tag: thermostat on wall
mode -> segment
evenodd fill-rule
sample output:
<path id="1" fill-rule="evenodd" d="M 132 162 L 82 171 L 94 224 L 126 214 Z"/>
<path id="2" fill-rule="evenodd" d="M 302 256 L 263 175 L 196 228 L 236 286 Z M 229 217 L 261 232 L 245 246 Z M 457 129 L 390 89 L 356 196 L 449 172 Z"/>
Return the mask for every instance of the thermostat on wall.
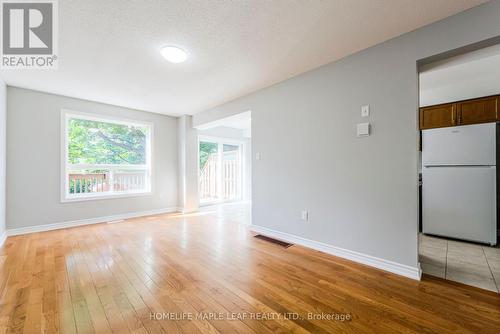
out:
<path id="1" fill-rule="evenodd" d="M 357 126 L 357 137 L 362 137 L 371 135 L 370 134 L 370 123 L 358 123 Z"/>

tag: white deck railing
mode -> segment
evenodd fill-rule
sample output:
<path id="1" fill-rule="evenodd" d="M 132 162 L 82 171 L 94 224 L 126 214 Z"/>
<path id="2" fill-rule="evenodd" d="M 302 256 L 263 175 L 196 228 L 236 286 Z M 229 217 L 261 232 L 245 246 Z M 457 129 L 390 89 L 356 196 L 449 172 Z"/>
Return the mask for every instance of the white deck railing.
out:
<path id="1" fill-rule="evenodd" d="M 223 200 L 228 200 L 235 199 L 239 197 L 240 172 L 239 153 L 238 151 L 231 151 L 227 152 L 223 152 L 223 156 L 221 170 L 221 196 Z M 217 179 L 219 171 L 217 169 L 219 162 L 218 153 L 212 153 L 209 156 L 200 174 L 199 185 L 199 196 L 202 201 L 219 200 L 219 192 Z"/>
<path id="2" fill-rule="evenodd" d="M 222 175 L 222 185 L 223 187 L 222 192 L 222 196 L 224 200 L 229 200 L 238 198 L 238 193 L 239 189 L 238 188 L 240 176 L 239 178 L 239 164 L 238 160 L 223 160 L 222 165 L 223 170 Z"/>
<path id="3" fill-rule="evenodd" d="M 125 169 L 121 166 L 118 168 L 107 167 L 104 172 L 76 172 L 76 171 L 68 173 L 68 193 L 71 194 L 95 193 L 116 192 L 131 192 L 148 191 L 147 177 L 147 171 L 138 170 L 122 170 Z M 94 170 L 104 169 L 100 166 L 96 166 L 93 168 L 83 168 L 81 169 Z"/>
<path id="4" fill-rule="evenodd" d="M 214 154 L 210 154 L 201 172 L 199 182 L 199 195 L 201 200 L 216 200 L 218 192 L 217 185 L 217 174 L 218 154 L 216 153 Z"/>

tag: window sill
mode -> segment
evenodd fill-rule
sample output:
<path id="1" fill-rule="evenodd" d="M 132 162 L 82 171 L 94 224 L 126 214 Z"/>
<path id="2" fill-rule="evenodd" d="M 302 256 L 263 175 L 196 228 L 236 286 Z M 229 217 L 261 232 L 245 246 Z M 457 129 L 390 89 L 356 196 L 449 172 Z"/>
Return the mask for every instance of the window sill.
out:
<path id="1" fill-rule="evenodd" d="M 102 200 L 112 199 L 137 197 L 152 196 L 154 192 L 151 191 L 147 192 L 142 192 L 120 193 L 112 193 L 104 195 L 102 193 L 96 194 L 87 194 L 76 197 L 68 197 L 67 195 L 61 198 L 61 203 L 68 203 L 85 201 Z"/>

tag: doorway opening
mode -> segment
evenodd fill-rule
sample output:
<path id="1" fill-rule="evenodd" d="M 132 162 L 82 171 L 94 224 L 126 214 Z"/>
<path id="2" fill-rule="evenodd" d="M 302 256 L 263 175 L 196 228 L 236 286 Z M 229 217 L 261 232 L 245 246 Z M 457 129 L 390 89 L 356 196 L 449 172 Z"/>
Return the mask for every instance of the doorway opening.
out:
<path id="1" fill-rule="evenodd" d="M 424 274 L 458 282 L 497 292 L 500 292 L 500 251 L 498 241 L 499 177 L 497 164 L 499 160 L 500 82 L 500 44 L 466 50 L 461 53 L 442 57 L 419 65 L 419 122 L 420 134 L 419 157 L 419 202 L 420 206 L 418 246 L 419 261 Z"/>
<path id="2" fill-rule="evenodd" d="M 232 202 L 250 202 L 251 196 L 251 111 L 242 113 L 215 121 L 198 128 L 198 190 L 200 206 Z"/>

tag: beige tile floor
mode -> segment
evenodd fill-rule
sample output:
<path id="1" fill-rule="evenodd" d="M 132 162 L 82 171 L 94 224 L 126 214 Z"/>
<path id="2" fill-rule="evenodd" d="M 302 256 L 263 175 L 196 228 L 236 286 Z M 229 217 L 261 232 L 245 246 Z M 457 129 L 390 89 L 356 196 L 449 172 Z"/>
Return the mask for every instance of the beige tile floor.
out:
<path id="1" fill-rule="evenodd" d="M 421 234 L 419 236 L 419 259 L 424 273 L 454 281 L 497 292 L 500 292 L 500 248 L 497 248 L 470 243 L 429 236 Z"/>

